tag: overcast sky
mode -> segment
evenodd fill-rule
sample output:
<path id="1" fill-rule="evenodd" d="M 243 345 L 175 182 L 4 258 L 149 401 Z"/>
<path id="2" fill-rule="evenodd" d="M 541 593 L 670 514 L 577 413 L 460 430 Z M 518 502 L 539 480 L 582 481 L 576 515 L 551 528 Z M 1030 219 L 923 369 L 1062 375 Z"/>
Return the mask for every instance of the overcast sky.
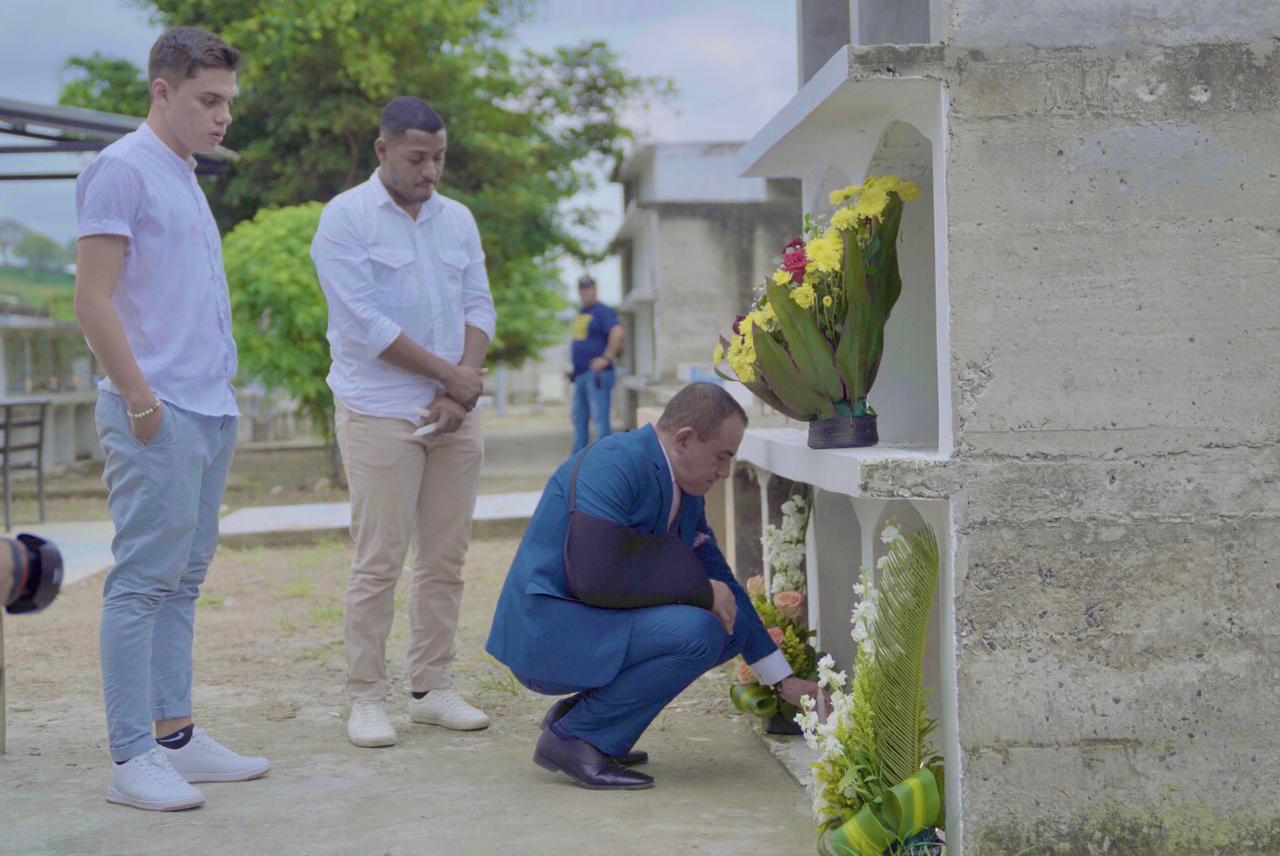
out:
<path id="1" fill-rule="evenodd" d="M 604 39 L 620 54 L 631 73 L 673 77 L 681 93 L 674 102 L 635 116 L 647 140 L 672 141 L 749 139 L 795 92 L 794 4 L 788 0 L 541 0 L 535 19 L 519 29 L 518 43 L 541 50 L 591 39 Z M 61 68 L 67 57 L 99 51 L 145 65 L 147 51 L 159 31 L 130 0 L 0 0 L 0 96 L 54 104 L 62 83 Z M 0 183 L 0 218 L 13 217 L 62 241 L 75 235 L 74 190 L 72 182 Z M 603 246 L 620 222 L 620 192 L 608 187 L 588 200 L 612 212 L 598 223 L 589 238 L 597 246 Z M 0 171 L 79 169 L 82 160 L 70 155 L 60 163 L 50 157 L 27 160 L 13 156 L 0 161 Z M 599 271 L 606 298 L 615 288 L 616 270 L 611 265 Z M 234 124 L 227 145 L 236 147 Z"/>

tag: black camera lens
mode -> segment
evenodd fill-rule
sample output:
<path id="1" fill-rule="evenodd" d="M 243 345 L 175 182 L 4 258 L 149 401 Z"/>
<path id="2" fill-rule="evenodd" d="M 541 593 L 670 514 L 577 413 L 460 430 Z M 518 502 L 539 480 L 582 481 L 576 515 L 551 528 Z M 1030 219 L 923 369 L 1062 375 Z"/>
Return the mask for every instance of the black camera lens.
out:
<path id="1" fill-rule="evenodd" d="M 12 557 L 12 577 L 8 586 L 9 595 L 4 606 L 10 614 L 37 612 L 47 607 L 56 597 L 61 587 L 63 575 L 63 564 L 61 554 L 52 543 L 33 535 L 24 533 L 9 541 Z"/>

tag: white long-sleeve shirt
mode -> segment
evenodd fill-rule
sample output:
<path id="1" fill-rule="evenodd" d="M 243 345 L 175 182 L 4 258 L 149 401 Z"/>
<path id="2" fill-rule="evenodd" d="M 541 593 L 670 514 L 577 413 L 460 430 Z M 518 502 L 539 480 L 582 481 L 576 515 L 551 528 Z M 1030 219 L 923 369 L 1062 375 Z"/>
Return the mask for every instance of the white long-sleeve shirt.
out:
<path id="1" fill-rule="evenodd" d="M 376 170 L 369 180 L 338 195 L 326 206 L 310 252 L 329 305 L 328 339 L 333 363 L 327 379 L 332 392 L 351 410 L 361 414 L 418 421 L 415 409 L 426 406 L 443 390 L 440 384 L 378 358 L 402 333 L 439 358 L 457 365 L 464 354 L 466 326 L 475 327 L 493 340 L 496 319 L 479 232 L 472 213 L 461 203 L 436 193 L 423 204 L 415 220 L 393 201 Z"/>

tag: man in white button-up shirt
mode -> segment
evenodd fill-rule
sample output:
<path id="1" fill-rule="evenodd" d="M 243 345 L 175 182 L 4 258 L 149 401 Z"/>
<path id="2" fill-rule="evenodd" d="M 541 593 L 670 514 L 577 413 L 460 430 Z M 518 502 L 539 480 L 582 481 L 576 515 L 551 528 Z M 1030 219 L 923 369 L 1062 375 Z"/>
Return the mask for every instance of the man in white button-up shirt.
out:
<path id="1" fill-rule="evenodd" d="M 463 585 L 462 569 L 468 545 L 483 453 L 480 416 L 474 409 L 483 384 L 483 364 L 497 323 L 478 229 L 469 209 L 437 191 L 444 167 L 448 133 L 440 116 L 422 100 L 404 96 L 389 103 L 383 113 L 376 150 L 381 166 L 366 182 L 335 197 L 325 208 L 311 251 L 330 310 L 328 337 L 333 362 L 328 381 L 334 394 L 337 435 L 350 486 L 355 552 L 344 621 L 350 699 L 349 739 L 358 746 L 391 746 L 397 738 L 384 707 L 388 691 L 384 649 L 394 615 L 394 591 L 411 542 L 417 543 L 409 601 L 411 636 L 407 658 L 411 720 L 462 730 L 486 728 L 489 719 L 454 692 L 450 673 Z"/>
<path id="2" fill-rule="evenodd" d="M 196 599 L 218 541 L 218 515 L 234 450 L 238 412 L 232 383 L 238 365 L 219 232 L 194 172 L 194 154 L 214 151 L 230 125 L 240 55 L 208 31 L 183 27 L 163 33 L 152 48 L 149 64 L 151 102 L 147 120 L 135 131 L 104 149 L 77 180 L 78 245 L 75 309 L 88 343 L 106 371 L 95 413 L 99 437 L 106 454 L 105 478 L 116 534 L 113 544 L 115 564 L 105 580 L 100 649 L 112 767 L 107 799 L 142 809 L 171 810 L 199 806 L 205 799 L 189 782 L 242 780 L 264 775 L 270 766 L 263 758 L 242 758 L 220 746 L 192 721 L 192 649 Z"/>

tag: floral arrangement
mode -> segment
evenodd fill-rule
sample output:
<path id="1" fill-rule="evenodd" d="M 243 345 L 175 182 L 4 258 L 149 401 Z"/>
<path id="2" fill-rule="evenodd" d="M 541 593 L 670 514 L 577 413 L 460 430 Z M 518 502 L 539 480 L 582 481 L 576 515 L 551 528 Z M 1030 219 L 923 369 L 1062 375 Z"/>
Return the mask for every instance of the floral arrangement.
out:
<path id="1" fill-rule="evenodd" d="M 941 853 L 939 832 L 945 827 L 943 761 L 931 748 L 930 737 L 937 724 L 926 715 L 927 698 L 922 671 L 930 617 L 938 574 L 938 550 L 932 530 L 906 534 L 891 522 L 880 535 L 890 552 L 878 565 L 879 581 L 874 583 L 870 569 L 864 567 L 854 590 L 860 599 L 852 615 L 852 637 L 858 643 L 852 685 L 846 692 L 847 674 L 836 671 L 829 655 L 818 662 L 818 685 L 829 690 L 833 709 L 821 720 L 815 699 L 806 697 L 797 720 L 810 747 L 822 752 L 814 767 L 816 778 L 815 816 L 819 823 L 819 853 L 843 856 L 898 856 Z"/>
<path id="2" fill-rule="evenodd" d="M 809 680 L 816 680 L 818 653 L 810 641 L 816 632 L 807 628 L 806 583 L 803 566 L 809 505 L 805 493 L 797 493 L 782 504 L 782 526 L 766 525 L 761 539 L 771 574 L 771 584 L 766 584 L 765 575 L 752 576 L 747 582 L 747 591 L 756 610 L 774 642 L 783 653 L 794 674 Z M 793 723 L 798 710 L 777 698 L 773 692 L 761 686 L 745 661 L 739 660 L 736 685 L 731 691 L 731 700 L 742 710 L 770 720 L 765 728 L 772 733 L 800 733 Z"/>
<path id="3" fill-rule="evenodd" d="M 885 324 L 901 290 L 896 243 L 904 203 L 919 198 L 917 185 L 888 175 L 834 191 L 829 200 L 840 207 L 827 219 L 819 220 L 806 215 L 803 239 L 794 240 L 785 247 L 777 271 L 758 288 L 749 311 L 734 322 L 730 339 L 721 338 L 713 357 L 720 376 L 742 382 L 758 397 L 778 411 L 800 421 L 841 419 L 873 415 L 866 398 L 876 378 L 883 349 Z M 723 373 L 720 365 L 727 364 L 733 375 Z"/>
<path id="4" fill-rule="evenodd" d="M 807 490 L 792 496 L 781 505 L 782 517 L 781 526 L 765 525 L 761 539 L 766 561 L 770 571 L 770 593 L 774 595 L 789 591 L 807 595 L 807 583 L 804 571 L 804 561 L 806 553 L 806 533 L 809 516 Z"/>

